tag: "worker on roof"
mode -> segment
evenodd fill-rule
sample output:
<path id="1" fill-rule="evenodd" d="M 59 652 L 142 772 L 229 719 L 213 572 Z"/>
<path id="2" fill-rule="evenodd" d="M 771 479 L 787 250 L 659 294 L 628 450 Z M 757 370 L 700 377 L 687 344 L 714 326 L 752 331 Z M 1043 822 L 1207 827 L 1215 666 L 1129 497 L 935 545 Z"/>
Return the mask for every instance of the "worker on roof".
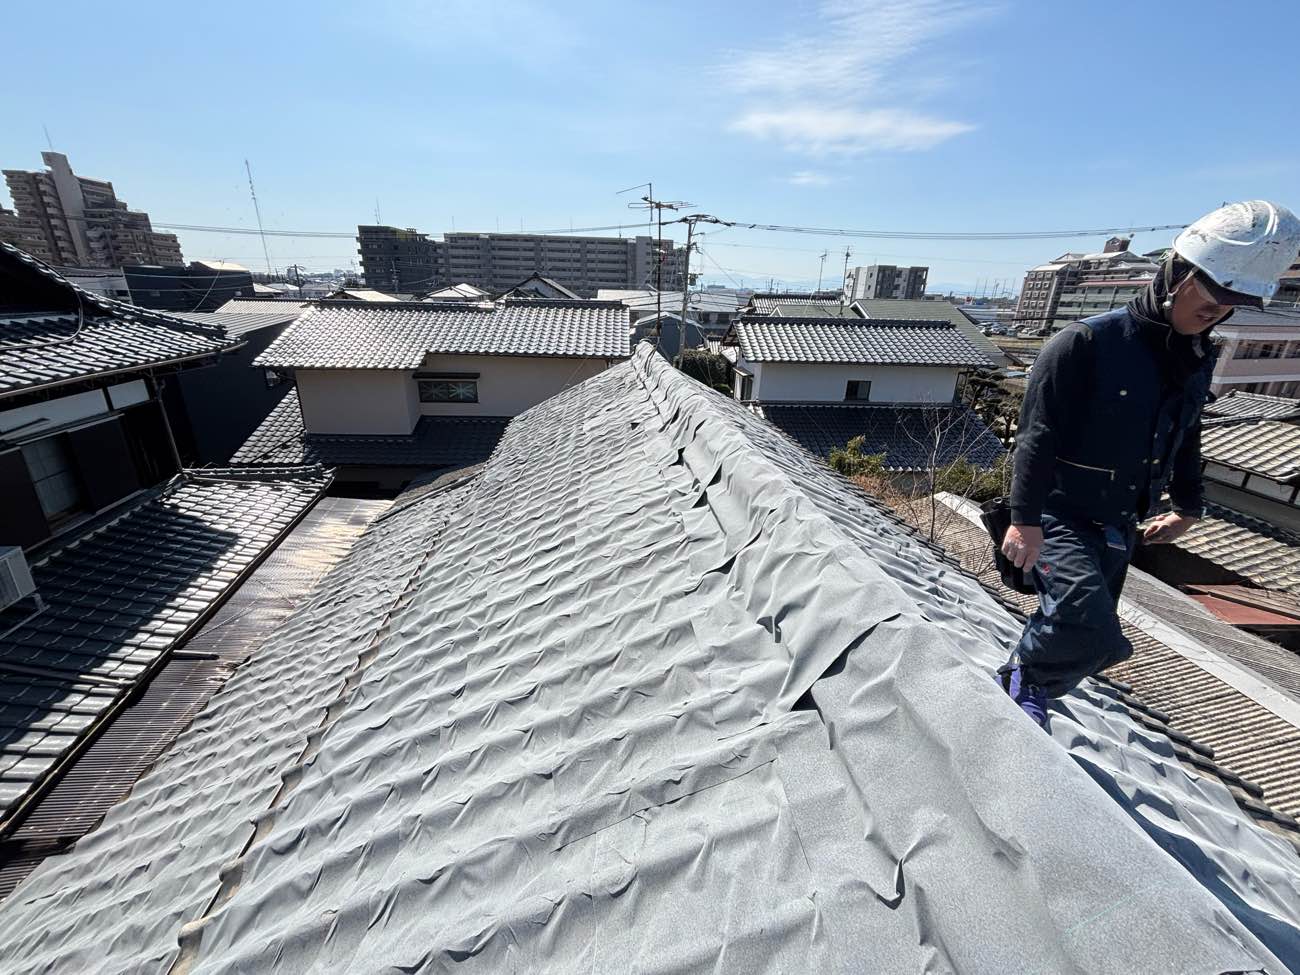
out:
<path id="1" fill-rule="evenodd" d="M 1182 230 L 1152 283 L 1126 306 L 1071 324 L 1047 341 L 1030 374 L 1017 433 L 1011 494 L 1011 526 L 1003 537 L 1001 553 L 1030 576 L 1040 601 L 1000 677 L 1009 694 L 1039 725 L 1045 724 L 1048 698 L 1063 696 L 1085 678 L 1129 657 L 1133 650 L 1119 627 L 1117 604 L 1135 544 L 1169 543 L 1187 531 L 1203 513 L 1200 461 L 1201 409 L 1207 398 L 1217 351 L 1208 334 L 1240 305 L 1262 307 L 1300 250 L 1300 221 L 1284 206 L 1251 200 L 1218 208 Z M 1159 509 L 1167 489 L 1170 509 L 1139 528 L 1139 523 Z"/>

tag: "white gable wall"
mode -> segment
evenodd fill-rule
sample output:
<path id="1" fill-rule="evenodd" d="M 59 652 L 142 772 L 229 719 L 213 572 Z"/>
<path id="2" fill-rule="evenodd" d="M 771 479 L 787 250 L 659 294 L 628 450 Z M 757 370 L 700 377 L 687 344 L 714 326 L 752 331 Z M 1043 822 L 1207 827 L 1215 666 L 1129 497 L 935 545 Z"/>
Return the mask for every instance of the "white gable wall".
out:
<path id="1" fill-rule="evenodd" d="M 809 401 L 844 402 L 847 383 L 852 380 L 868 380 L 872 382 L 870 402 L 923 403 L 947 403 L 953 401 L 959 369 L 943 366 L 861 365 L 822 363 L 750 362 L 738 353 L 735 365 L 753 375 L 752 399 L 764 401 Z"/>
<path id="2" fill-rule="evenodd" d="M 387 370 L 298 369 L 296 375 L 300 404 L 306 432 L 316 434 L 344 434 L 403 435 L 411 433 L 420 415 L 417 388 L 411 371 Z"/>
<path id="3" fill-rule="evenodd" d="M 417 412 L 428 415 L 453 415 L 514 416 L 606 369 L 609 364 L 606 359 L 549 357 L 450 355 L 428 355 L 420 373 L 478 373 L 478 403 L 417 403 Z"/>

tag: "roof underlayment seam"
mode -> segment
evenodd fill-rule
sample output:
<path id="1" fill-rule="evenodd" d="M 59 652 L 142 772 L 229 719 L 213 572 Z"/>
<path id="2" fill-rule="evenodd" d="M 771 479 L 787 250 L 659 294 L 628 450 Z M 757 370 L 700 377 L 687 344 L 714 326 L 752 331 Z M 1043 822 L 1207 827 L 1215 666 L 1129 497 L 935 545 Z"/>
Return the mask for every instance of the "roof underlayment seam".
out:
<path id="1" fill-rule="evenodd" d="M 435 534 L 426 538 L 427 546 L 404 587 L 387 607 L 379 624 L 372 632 L 367 646 L 358 652 L 349 670 L 343 674 L 342 682 L 334 699 L 323 708 L 319 722 L 301 743 L 297 759 L 282 768 L 281 785 L 268 806 L 255 818 L 255 826 L 238 855 L 220 870 L 220 883 L 209 904 L 199 916 L 181 926 L 178 939 L 179 952 L 170 970 L 171 975 L 186 975 L 194 965 L 208 918 L 239 890 L 244 857 L 253 846 L 274 832 L 277 813 L 299 782 L 305 767 L 312 761 L 335 718 L 343 711 L 356 688 L 363 680 L 366 668 L 378 653 L 378 645 L 410 593 L 422 567 L 435 552 L 437 538 Z M 472 489 L 472 484 L 445 493 L 456 496 L 463 505 L 467 491 Z M 439 495 L 433 494 L 415 503 L 426 503 Z M 444 517 L 442 527 L 448 522 Z"/>

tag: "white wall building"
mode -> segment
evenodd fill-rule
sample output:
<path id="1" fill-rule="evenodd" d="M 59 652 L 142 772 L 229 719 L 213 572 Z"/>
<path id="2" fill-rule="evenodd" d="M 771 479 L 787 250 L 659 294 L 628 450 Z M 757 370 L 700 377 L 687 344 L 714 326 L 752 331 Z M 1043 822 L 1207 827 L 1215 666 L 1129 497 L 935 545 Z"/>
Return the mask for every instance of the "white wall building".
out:
<path id="1" fill-rule="evenodd" d="M 326 302 L 306 313 L 254 362 L 258 366 L 294 372 L 303 427 L 306 435 L 401 437 L 415 434 L 422 417 L 512 417 L 630 356 L 628 310 L 616 302 L 509 299 L 498 303 L 432 308 L 427 304 L 398 302 Z"/>
<path id="2" fill-rule="evenodd" d="M 958 378 L 963 370 L 992 364 L 951 322 L 860 319 L 749 317 L 734 323 L 726 341 L 735 371 L 732 395 L 741 400 L 769 402 L 951 403 L 955 397 Z"/>

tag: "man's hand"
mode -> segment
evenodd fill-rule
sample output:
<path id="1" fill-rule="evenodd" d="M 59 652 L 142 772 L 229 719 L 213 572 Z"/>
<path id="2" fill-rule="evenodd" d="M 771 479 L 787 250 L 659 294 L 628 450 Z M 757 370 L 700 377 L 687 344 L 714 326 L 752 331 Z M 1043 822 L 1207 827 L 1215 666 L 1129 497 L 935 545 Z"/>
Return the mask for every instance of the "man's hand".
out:
<path id="1" fill-rule="evenodd" d="M 1175 512 L 1170 512 L 1151 521 L 1142 528 L 1142 543 L 1147 544 L 1158 544 L 1172 542 L 1185 533 L 1198 519 L 1194 517 L 1179 514 Z"/>
<path id="2" fill-rule="evenodd" d="M 1017 568 L 1026 569 L 1035 564 L 1043 543 L 1043 532 L 1040 526 L 1025 526 L 1012 524 L 1008 529 L 1003 540 L 1001 551 Z"/>

